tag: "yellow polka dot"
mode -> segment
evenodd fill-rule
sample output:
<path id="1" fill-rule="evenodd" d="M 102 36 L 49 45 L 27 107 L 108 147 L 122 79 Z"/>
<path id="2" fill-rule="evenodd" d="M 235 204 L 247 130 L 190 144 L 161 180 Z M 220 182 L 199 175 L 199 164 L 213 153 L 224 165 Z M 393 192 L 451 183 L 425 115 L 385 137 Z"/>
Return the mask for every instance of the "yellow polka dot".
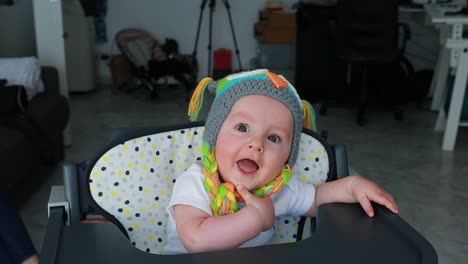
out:
<path id="1" fill-rule="evenodd" d="M 133 163 L 129 162 L 131 163 L 129 163 L 126 165 L 130 168 L 133 167 Z"/>
<path id="2" fill-rule="evenodd" d="M 129 214 L 130 212 L 130 210 L 128 209 L 126 209 L 122 212 L 125 214 Z"/>
<path id="3" fill-rule="evenodd" d="M 165 190 L 161 190 L 160 193 L 160 195 L 163 195 L 167 192 Z"/>
<path id="4" fill-rule="evenodd" d="M 319 154 L 319 156 L 322 152 L 322 150 L 317 150 L 317 154 Z"/>
<path id="5" fill-rule="evenodd" d="M 180 170 L 183 166 L 183 165 L 179 163 L 178 165 L 177 163 L 177 166 Z"/>
<path id="6" fill-rule="evenodd" d="M 143 165 L 143 170 L 147 170 L 148 168 L 148 166 L 147 165 Z"/>
<path id="7" fill-rule="evenodd" d="M 117 194 L 117 192 L 116 191 L 112 191 L 111 194 L 111 195 L 115 197 Z"/>
<path id="8" fill-rule="evenodd" d="M 103 159 L 106 163 L 107 162 L 109 161 L 109 157 L 108 156 L 104 156 Z"/>
<path id="9" fill-rule="evenodd" d="M 165 180 L 169 182 L 171 179 L 168 175 L 167 177 L 166 175 Z"/>
<path id="10" fill-rule="evenodd" d="M 281 228 L 277 228 L 276 231 L 277 233 L 281 233 L 282 231 L 282 229 Z"/>
<path id="11" fill-rule="evenodd" d="M 288 238 L 287 243 L 290 243 L 295 242 L 293 240 L 289 239 Z"/>
<path id="12" fill-rule="evenodd" d="M 307 181 L 307 176 L 303 175 L 301 175 L 301 179 L 304 181 Z"/>
<path id="13" fill-rule="evenodd" d="M 134 223 L 134 227 L 135 229 L 139 228 L 140 224 L 139 226 L 139 223 Z"/>
<path id="14" fill-rule="evenodd" d="M 96 170 L 93 174 L 93 177 L 98 177 L 99 175 L 99 174 Z"/>
<path id="15" fill-rule="evenodd" d="M 310 156 L 306 159 L 308 159 L 308 161 L 313 161 L 313 157 Z"/>
<path id="16" fill-rule="evenodd" d="M 156 144 L 152 144 L 152 149 L 156 149 L 157 147 L 157 145 Z"/>
<path id="17" fill-rule="evenodd" d="M 202 148 L 200 148 L 202 147 L 198 148 L 198 152 L 201 153 L 202 153 Z"/>
<path id="18" fill-rule="evenodd" d="M 93 193 L 92 188 L 90 188 L 90 192 Z"/>
<path id="19" fill-rule="evenodd" d="M 158 162 L 158 158 L 156 156 L 154 159 L 153 157 L 153 162 L 156 162 L 154 163 Z"/>
<path id="20" fill-rule="evenodd" d="M 185 155 L 186 153 L 187 155 L 187 149 L 186 151 L 185 149 L 180 152 Z"/>
<path id="21" fill-rule="evenodd" d="M 123 171 L 121 170 L 120 170 L 117 172 L 118 176 L 122 176 L 123 175 Z"/>
<path id="22" fill-rule="evenodd" d="M 145 207 L 141 207 L 140 210 L 141 212 L 145 212 L 146 210 L 146 208 Z"/>
<path id="23" fill-rule="evenodd" d="M 126 145 L 124 145 L 123 148 L 124 151 L 126 151 L 130 148 Z"/>
<path id="24" fill-rule="evenodd" d="M 139 154 L 140 158 L 144 158 L 145 156 L 144 152 L 142 152 Z"/>
<path id="25" fill-rule="evenodd" d="M 297 223 L 293 223 L 292 226 L 293 228 L 297 228 Z"/>
<path id="26" fill-rule="evenodd" d="M 147 189 L 146 187 L 144 190 L 144 193 L 148 193 L 149 191 L 148 187 Z"/>
<path id="27" fill-rule="evenodd" d="M 176 153 L 175 152 L 171 152 L 171 157 L 175 157 Z"/>
<path id="28" fill-rule="evenodd" d="M 177 143 L 178 142 L 178 138 L 174 137 L 173 140 L 173 142 Z"/>
<path id="29" fill-rule="evenodd" d="M 192 135 L 191 133 L 187 135 L 189 139 L 190 137 L 190 140 L 193 136 L 193 133 Z"/>
<path id="30" fill-rule="evenodd" d="M 156 221 L 153 217 L 150 221 L 150 223 L 155 224 Z"/>
<path id="31" fill-rule="evenodd" d="M 144 138 L 142 137 L 139 137 L 135 139 L 139 140 L 142 140 Z"/>
<path id="32" fill-rule="evenodd" d="M 155 203 L 153 203 L 152 206 L 153 209 L 157 208 L 157 204 Z"/>
<path id="33" fill-rule="evenodd" d="M 148 237 L 149 242 L 150 241 L 153 241 L 154 239 L 154 235 L 153 237 L 152 235 Z"/>

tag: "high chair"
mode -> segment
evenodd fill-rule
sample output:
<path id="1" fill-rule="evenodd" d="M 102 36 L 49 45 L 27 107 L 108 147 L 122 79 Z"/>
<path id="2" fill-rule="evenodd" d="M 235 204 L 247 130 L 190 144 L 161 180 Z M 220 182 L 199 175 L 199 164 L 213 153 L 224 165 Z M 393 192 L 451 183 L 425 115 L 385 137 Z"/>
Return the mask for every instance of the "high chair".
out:
<path id="1" fill-rule="evenodd" d="M 74 257 L 77 249 L 64 248 L 63 243 L 71 242 L 63 237 L 74 233 L 77 244 L 85 248 L 97 241 L 108 252 L 112 252 L 110 257 L 126 263 L 136 257 L 139 263 L 155 263 L 161 261 L 166 263 L 197 262 L 228 262 L 239 261 L 248 256 L 233 254 L 239 250 L 245 250 L 251 260 L 260 257 L 269 259 L 267 252 L 274 254 L 287 250 L 294 255 L 298 250 L 308 254 L 304 243 L 293 247 L 282 247 L 310 236 L 315 229 L 315 221 L 311 221 L 311 232 L 304 232 L 305 219 L 300 217 L 284 216 L 276 218 L 274 226 L 275 234 L 269 244 L 281 244 L 274 248 L 260 247 L 194 254 L 184 254 L 175 256 L 159 255 L 166 242 L 167 205 L 171 197 L 172 188 L 178 177 L 194 162 L 202 158 L 201 147 L 204 128 L 202 121 L 163 128 L 117 129 L 103 149 L 92 159 L 76 164 L 69 162 L 64 165 L 64 187 L 54 186 L 48 203 L 49 223 L 41 256 L 41 263 L 81 262 Z M 348 175 L 348 166 L 345 146 L 341 144 L 328 144 L 324 138 L 312 131 L 303 128 L 298 157 L 294 169 L 293 176 L 310 183 L 318 184 Z M 77 256 L 95 263 L 103 263 L 110 260 L 104 256 L 82 249 Z M 343 210 L 351 210 L 347 208 L 318 211 L 324 219 Z M 97 216 L 106 223 L 90 223 Z M 362 210 L 352 210 L 359 219 Z M 326 230 L 331 228 L 325 224 L 316 226 Z M 117 226 L 121 233 L 110 226 L 108 221 Z M 423 243 L 424 251 L 431 252 L 427 244 Z M 329 238 L 325 235 L 321 237 L 325 242 Z M 417 236 L 416 232 L 410 230 L 412 236 Z M 108 231 L 113 235 L 102 235 Z M 380 214 L 377 207 L 376 215 Z M 270 257 L 273 262 L 276 257 Z"/>

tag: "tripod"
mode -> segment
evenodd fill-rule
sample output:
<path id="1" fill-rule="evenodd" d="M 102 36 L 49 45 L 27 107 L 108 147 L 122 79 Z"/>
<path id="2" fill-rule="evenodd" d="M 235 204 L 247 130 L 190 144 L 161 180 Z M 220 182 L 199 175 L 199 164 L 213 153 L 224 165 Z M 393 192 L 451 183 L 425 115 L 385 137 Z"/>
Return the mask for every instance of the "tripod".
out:
<path id="1" fill-rule="evenodd" d="M 209 27 L 208 60 L 208 75 L 212 75 L 211 62 L 212 48 L 211 43 L 212 45 L 212 18 L 214 10 L 216 4 L 216 0 L 210 0 L 209 6 L 210 10 L 209 23 Z M 235 47 L 235 52 L 237 56 L 238 66 L 239 64 L 239 70 L 242 70 L 242 66 L 240 58 L 239 51 L 235 34 L 232 18 L 230 11 L 230 5 L 227 0 L 222 0 L 226 9 L 228 13 L 229 20 L 232 34 Z M 198 44 L 201 24 L 203 16 L 203 12 L 208 1 L 209 0 L 202 0 L 196 36 L 195 44 L 193 52 L 193 58 L 196 58 Z"/>

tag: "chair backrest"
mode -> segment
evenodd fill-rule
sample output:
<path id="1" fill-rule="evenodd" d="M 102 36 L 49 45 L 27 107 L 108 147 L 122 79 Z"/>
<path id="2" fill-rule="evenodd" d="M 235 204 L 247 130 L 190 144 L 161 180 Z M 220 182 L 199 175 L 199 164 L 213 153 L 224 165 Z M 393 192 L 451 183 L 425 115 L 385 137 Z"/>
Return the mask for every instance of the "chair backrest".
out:
<path id="1" fill-rule="evenodd" d="M 367 0 L 338 0 L 337 7 L 337 45 L 340 57 L 348 61 L 369 63 L 376 62 L 388 62 L 396 59 L 398 52 L 398 0 L 387 0 L 383 1 Z"/>
<path id="2" fill-rule="evenodd" d="M 173 186 L 178 176 L 182 174 L 194 161 L 202 159 L 202 154 L 201 150 L 204 127 L 202 121 L 164 129 L 121 130 L 110 141 L 105 149 L 90 163 L 85 173 L 89 187 L 84 194 L 91 197 L 91 203 L 96 211 L 117 225 L 135 247 L 143 251 L 159 254 L 166 243 L 166 224 L 168 216 L 166 208 L 170 199 Z M 330 148 L 323 138 L 311 131 L 305 130 L 302 135 L 299 152 L 293 176 L 314 184 L 319 184 L 331 179 L 335 174 L 334 157 Z M 274 227 L 276 232 L 270 243 L 283 243 L 296 241 L 298 226 L 300 217 L 283 216 L 277 218 Z"/>

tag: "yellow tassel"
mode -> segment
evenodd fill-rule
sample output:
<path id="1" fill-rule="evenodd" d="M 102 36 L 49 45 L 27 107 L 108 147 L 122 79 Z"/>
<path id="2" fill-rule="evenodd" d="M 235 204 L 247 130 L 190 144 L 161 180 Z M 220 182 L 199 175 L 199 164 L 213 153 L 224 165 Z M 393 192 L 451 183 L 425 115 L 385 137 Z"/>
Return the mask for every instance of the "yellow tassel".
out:
<path id="1" fill-rule="evenodd" d="M 315 114 L 314 110 L 311 104 L 305 100 L 302 100 L 301 102 L 303 110 L 303 121 L 304 127 L 309 129 L 313 131 L 316 131 Z"/>
<path id="2" fill-rule="evenodd" d="M 196 121 L 198 117 L 198 115 L 203 103 L 204 92 L 208 84 L 212 82 L 213 80 L 212 78 L 206 77 L 199 82 L 193 93 L 189 104 L 188 113 L 189 119 L 192 121 Z"/>

